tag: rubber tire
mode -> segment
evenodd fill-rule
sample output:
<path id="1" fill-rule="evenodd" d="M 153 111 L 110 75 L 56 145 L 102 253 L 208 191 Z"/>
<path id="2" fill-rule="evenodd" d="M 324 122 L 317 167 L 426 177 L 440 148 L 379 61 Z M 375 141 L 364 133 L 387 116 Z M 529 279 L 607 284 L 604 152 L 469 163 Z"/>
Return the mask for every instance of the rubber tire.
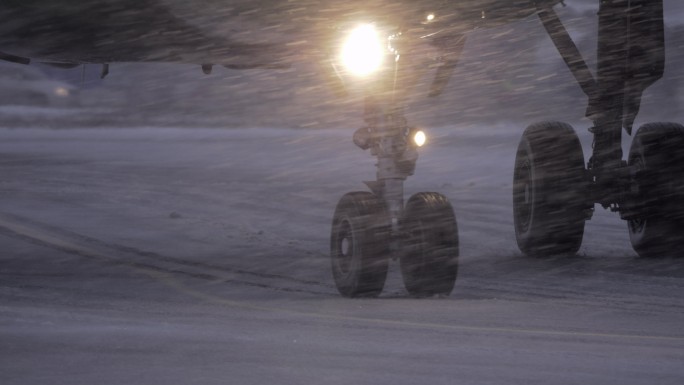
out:
<path id="1" fill-rule="evenodd" d="M 344 195 L 337 204 L 333 218 L 331 233 L 331 262 L 333 278 L 340 295 L 347 297 L 376 297 L 382 292 L 387 275 L 389 256 L 389 229 L 384 206 L 376 196 L 368 192 L 353 192 Z"/>
<path id="2" fill-rule="evenodd" d="M 639 210 L 645 212 L 641 218 L 628 220 L 628 229 L 632 246 L 639 256 L 647 258 L 674 256 L 681 257 L 684 253 L 684 126 L 676 123 L 650 123 L 639 128 L 630 147 L 629 164 L 640 168 L 637 174 L 637 185 Z"/>
<path id="3" fill-rule="evenodd" d="M 525 130 L 518 147 L 515 163 L 513 187 L 513 205 L 516 240 L 520 250 L 527 255 L 537 257 L 555 255 L 575 255 L 581 245 L 587 216 L 586 211 L 592 208 L 586 195 L 588 183 L 585 176 L 584 159 L 582 148 L 578 138 L 571 126 L 560 122 L 544 122 L 531 125 Z"/>
<path id="4" fill-rule="evenodd" d="M 406 204 L 403 219 L 401 223 L 402 232 L 405 236 L 400 261 L 401 270 L 405 287 L 410 295 L 420 297 L 439 295 L 449 295 L 453 290 L 458 270 L 459 243 L 457 222 L 453 209 L 447 198 L 440 194 L 431 192 L 425 192 L 413 195 Z"/>

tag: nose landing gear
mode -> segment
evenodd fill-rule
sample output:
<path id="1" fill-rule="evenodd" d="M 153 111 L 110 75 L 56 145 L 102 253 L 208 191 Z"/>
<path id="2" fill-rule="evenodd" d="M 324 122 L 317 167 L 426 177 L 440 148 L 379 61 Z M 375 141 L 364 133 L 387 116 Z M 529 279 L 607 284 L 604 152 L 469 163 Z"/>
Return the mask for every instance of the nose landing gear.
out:
<path id="1" fill-rule="evenodd" d="M 377 157 L 377 181 L 366 182 L 373 192 L 356 192 L 345 194 L 338 203 L 333 219 L 331 234 L 331 258 L 332 272 L 338 290 L 344 297 L 374 297 L 380 294 L 384 285 L 390 259 L 399 259 L 406 289 L 410 295 L 422 297 L 434 295 L 449 295 L 453 289 L 457 274 L 458 248 L 458 234 L 455 214 L 447 198 L 437 193 L 419 193 L 411 197 L 404 208 L 403 185 L 405 179 L 413 173 L 417 159 L 417 145 L 411 143 L 411 131 L 407 126 L 401 110 L 390 109 L 388 116 L 383 116 L 373 99 L 369 98 L 366 106 L 368 127 L 364 127 L 355 134 L 355 143 L 365 149 L 370 148 L 372 154 Z"/>

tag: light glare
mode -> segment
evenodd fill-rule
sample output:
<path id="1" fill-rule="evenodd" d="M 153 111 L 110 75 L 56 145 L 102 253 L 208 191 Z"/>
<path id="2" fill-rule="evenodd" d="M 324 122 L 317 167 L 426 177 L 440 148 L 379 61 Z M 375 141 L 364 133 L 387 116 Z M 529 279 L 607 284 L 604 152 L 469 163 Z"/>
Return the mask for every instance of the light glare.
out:
<path id="1" fill-rule="evenodd" d="M 418 147 L 422 147 L 426 142 L 427 138 L 426 139 L 426 134 L 421 130 L 417 130 L 419 131 L 416 131 L 413 137 L 414 142 Z"/>
<path id="2" fill-rule="evenodd" d="M 69 96 L 70 93 L 68 89 L 64 87 L 57 87 L 54 91 L 57 96 L 64 97 Z"/>
<path id="3" fill-rule="evenodd" d="M 352 31 L 347 38 L 342 48 L 341 59 L 344 65 L 353 73 L 360 76 L 368 75 L 378 69 L 382 63 L 383 57 L 383 46 L 377 32 L 373 26 L 369 24 L 365 24 L 359 26 Z"/>

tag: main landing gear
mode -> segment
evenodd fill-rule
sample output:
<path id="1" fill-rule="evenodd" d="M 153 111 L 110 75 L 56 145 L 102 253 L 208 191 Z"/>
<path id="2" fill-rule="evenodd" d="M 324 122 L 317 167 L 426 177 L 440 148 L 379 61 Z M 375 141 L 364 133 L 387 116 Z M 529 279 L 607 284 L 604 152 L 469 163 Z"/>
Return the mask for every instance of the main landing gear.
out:
<path id="1" fill-rule="evenodd" d="M 639 110 L 642 92 L 663 76 L 664 67 L 663 0 L 636 1 L 600 0 L 598 16 L 597 71 L 594 77 L 556 14 L 549 6 L 539 5 L 538 16 L 565 62 L 589 100 L 586 116 L 594 122 L 590 131 L 594 136 L 591 156 L 585 169 L 582 149 L 572 127 L 563 123 L 551 122 L 535 124 L 527 128 L 520 142 L 515 162 L 513 196 L 516 238 L 520 249 L 525 254 L 539 256 L 576 253 L 582 241 L 585 221 L 591 218 L 595 202 L 619 214 L 626 221 L 632 246 L 640 257 L 684 256 L 684 126 L 676 123 L 650 123 L 639 128 L 633 140 L 627 161 L 622 160 L 622 129 L 630 133 Z"/>
<path id="2" fill-rule="evenodd" d="M 619 212 L 626 221 L 632 246 L 640 257 L 679 256 L 684 255 L 684 126 L 676 123 L 652 123 L 642 126 L 636 133 L 629 152 L 628 162 L 622 162 L 609 172 L 598 173 L 590 166 L 585 171 L 582 149 L 572 127 L 564 123 L 550 122 L 529 126 L 520 141 L 515 164 L 513 190 L 514 217 L 516 237 L 520 250 L 527 255 L 538 256 L 565 254 L 574 255 L 579 249 L 583 236 L 585 221 L 591 218 L 594 201 Z M 605 183 L 606 178 L 613 183 Z"/>
<path id="3" fill-rule="evenodd" d="M 331 257 L 332 273 L 338 290 L 344 297 L 375 297 L 381 293 L 386 279 L 389 261 L 398 258 L 406 289 L 410 295 L 420 297 L 451 294 L 457 276 L 459 248 L 456 218 L 448 199 L 442 195 L 434 192 L 419 193 L 412 196 L 404 206 L 403 181 L 414 172 L 418 145 L 413 142 L 416 132 L 408 128 L 400 110 L 391 111 L 385 116 L 371 97 L 366 102 L 366 121 L 370 125 L 357 131 L 354 136 L 354 142 L 363 149 L 369 149 L 377 158 L 377 181 L 365 182 L 373 192 L 354 192 L 345 194 L 337 205 L 333 219 L 331 234 Z"/>

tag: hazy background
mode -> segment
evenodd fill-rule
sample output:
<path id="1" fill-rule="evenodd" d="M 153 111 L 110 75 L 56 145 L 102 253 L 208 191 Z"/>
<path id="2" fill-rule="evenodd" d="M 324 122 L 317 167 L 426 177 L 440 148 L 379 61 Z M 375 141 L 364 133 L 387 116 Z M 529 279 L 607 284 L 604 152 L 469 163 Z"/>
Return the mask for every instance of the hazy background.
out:
<path id="1" fill-rule="evenodd" d="M 141 125 L 233 127 L 237 126 L 336 127 L 356 127 L 361 125 L 361 105 L 356 98 L 338 99 L 325 85 L 314 66 L 301 65 L 285 70 L 257 70 L 237 71 L 215 66 L 212 74 L 204 75 L 198 66 L 174 64 L 111 64 L 109 76 L 100 81 L 100 65 L 89 65 L 67 70 L 38 65 L 26 66 L 0 62 L 0 123 L 6 126 L 34 125 L 63 127 Z M 437 98 L 426 98 L 427 87 L 418 87 L 416 101 L 410 108 L 410 122 L 421 125 L 443 125 L 457 123 L 493 123 L 518 122 L 526 124 L 532 121 L 549 119 L 576 122 L 585 116 L 586 99 L 536 17 L 497 28 L 471 33 L 458 68 L 444 94 Z M 665 0 L 667 55 L 665 77 L 645 92 L 640 120 L 677 120 L 681 115 L 684 43 L 684 5 L 681 1 Z M 569 0 L 566 7 L 556 8 L 592 69 L 595 65 L 597 0 Z M 28 98 L 18 85 L 3 86 L 3 78 L 24 71 L 32 81 L 25 86 L 31 90 Z M 49 93 L 59 86 L 70 89 L 67 103 L 57 103 L 34 94 Z M 37 86 L 41 79 L 57 81 Z"/>

